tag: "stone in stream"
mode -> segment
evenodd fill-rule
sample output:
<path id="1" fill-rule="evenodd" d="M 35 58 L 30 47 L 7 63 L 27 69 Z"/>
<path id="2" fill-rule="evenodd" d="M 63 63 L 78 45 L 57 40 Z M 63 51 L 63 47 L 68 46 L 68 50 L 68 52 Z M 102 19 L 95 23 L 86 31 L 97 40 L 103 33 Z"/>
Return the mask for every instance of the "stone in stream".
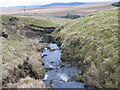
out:
<path id="1" fill-rule="evenodd" d="M 57 63 L 53 61 L 51 62 L 49 63 Z"/>
<path id="2" fill-rule="evenodd" d="M 68 68 L 73 66 L 69 64 L 68 67 Z"/>
<path id="3" fill-rule="evenodd" d="M 49 67 L 45 67 L 45 69 L 50 70 L 56 69 L 55 68 L 55 67 L 51 65 L 47 66 Z"/>
<path id="4" fill-rule="evenodd" d="M 45 76 L 43 79 L 45 82 L 47 80 L 48 76 L 46 73 Z"/>
<path id="5" fill-rule="evenodd" d="M 50 49 L 52 48 L 48 46 L 48 47 L 45 48 Z"/>
<path id="6" fill-rule="evenodd" d="M 47 46 L 49 47 L 45 47 L 51 51 L 60 50 L 60 49 L 56 47 L 54 48 Z"/>
<path id="7" fill-rule="evenodd" d="M 62 68 L 66 66 L 62 65 L 59 67 Z"/>
<path id="8" fill-rule="evenodd" d="M 47 47 L 45 47 L 51 51 L 55 51 L 56 49 L 55 48 Z"/>
<path id="9" fill-rule="evenodd" d="M 50 51 L 55 51 L 57 49 L 50 49 Z"/>
<path id="10" fill-rule="evenodd" d="M 42 58 L 45 58 L 43 57 L 48 55 L 46 54 L 42 54 Z"/>
<path id="11" fill-rule="evenodd" d="M 69 77 L 65 74 L 61 74 L 63 75 L 60 75 L 60 80 L 66 82 L 71 78 L 67 78 Z"/>

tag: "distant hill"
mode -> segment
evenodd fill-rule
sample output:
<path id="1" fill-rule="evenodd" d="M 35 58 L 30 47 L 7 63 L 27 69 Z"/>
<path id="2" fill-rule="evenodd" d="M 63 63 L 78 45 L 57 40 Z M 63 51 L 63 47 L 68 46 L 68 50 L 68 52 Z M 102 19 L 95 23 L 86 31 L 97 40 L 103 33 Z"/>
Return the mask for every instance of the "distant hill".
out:
<path id="1" fill-rule="evenodd" d="M 85 4 L 93 4 L 89 2 L 72 2 L 70 3 L 55 3 L 44 5 L 40 6 L 42 7 L 46 7 L 59 6 L 72 6 Z"/>
<path id="2" fill-rule="evenodd" d="M 112 6 L 120 7 L 120 0 L 119 2 L 113 3 Z"/>
<path id="3" fill-rule="evenodd" d="M 36 8 L 43 7 L 47 7 L 60 6 L 73 6 L 77 5 L 90 4 L 94 4 L 90 2 L 71 2 L 69 3 L 54 3 L 43 5 L 38 5 L 24 6 L 19 6 L 5 7 L 0 7 L 0 8 L 4 9 L 17 8 L 25 8 L 23 7 L 30 8 Z"/>

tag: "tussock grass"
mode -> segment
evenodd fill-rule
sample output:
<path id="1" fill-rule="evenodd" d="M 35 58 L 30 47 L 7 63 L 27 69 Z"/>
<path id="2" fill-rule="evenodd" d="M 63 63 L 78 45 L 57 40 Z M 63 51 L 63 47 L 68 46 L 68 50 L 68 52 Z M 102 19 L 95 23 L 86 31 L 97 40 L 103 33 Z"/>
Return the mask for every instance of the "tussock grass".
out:
<path id="1" fill-rule="evenodd" d="M 45 86 L 42 81 L 38 80 L 36 80 L 30 77 L 26 77 L 25 79 L 21 79 L 18 83 L 13 84 L 11 83 L 7 84 L 8 88 L 45 88 Z"/>
<path id="2" fill-rule="evenodd" d="M 78 19 L 68 23 L 64 25 L 64 28 L 57 32 L 57 31 L 53 33 L 53 36 L 57 37 L 61 37 L 62 42 L 66 45 L 66 47 L 62 55 L 62 59 L 65 60 L 73 62 L 80 62 L 83 64 L 78 64 L 81 66 L 79 67 L 83 69 L 84 76 L 83 74 L 85 80 L 83 81 L 89 81 L 89 86 L 91 82 L 96 81 L 93 85 L 93 83 L 91 84 L 92 86 L 101 87 L 118 87 L 118 76 L 119 76 L 118 72 L 119 68 L 118 50 L 119 45 L 118 44 L 118 10 L 117 8 L 106 11 L 100 12 L 86 16 L 85 18 Z M 94 68 L 93 66 L 94 64 Z"/>
<path id="3" fill-rule="evenodd" d="M 38 51 L 37 53 L 37 50 L 41 50 L 45 45 L 41 46 L 43 45 L 38 44 L 35 42 L 31 41 L 28 39 L 20 35 L 16 34 L 15 34 L 11 32 L 10 34 L 9 32 L 9 38 L 5 39 L 5 38 L 0 37 L 0 39 L 2 42 L 2 47 L 1 45 L 2 53 L 0 56 L 1 57 L 3 58 L 0 60 L 2 65 L 2 69 L 1 67 L 0 70 L 2 74 L 0 74 L 0 78 L 1 76 L 3 80 L 3 84 L 4 86 L 8 83 L 14 83 L 18 82 L 20 78 L 23 78 L 27 76 L 31 76 L 33 78 L 41 79 L 44 75 L 45 72 L 43 66 L 41 62 L 41 57 L 39 53 Z M 27 70 L 28 72 L 25 71 Z"/>
<path id="4" fill-rule="evenodd" d="M 8 28 L 6 25 L 0 30 L 6 30 L 8 33 L 8 38 L 4 38 L 1 36 L 0 35 L 1 47 L 1 53 L 0 57 L 3 59 L 0 59 L 1 64 L 2 68 L 0 68 L 0 77 L 3 79 L 1 83 L 2 83 L 3 87 L 6 87 L 6 84 L 10 83 L 14 83 L 18 82 L 20 78 L 26 78 L 24 77 L 29 76 L 33 78 L 42 79 L 42 76 L 43 78 L 45 72 L 41 61 L 41 57 L 38 51 L 39 51 L 44 48 L 45 45 L 42 45 L 36 42 L 21 35 L 10 30 L 13 27 Z M 5 23 L 6 24 L 10 22 L 8 21 L 11 16 L 2 16 L 4 17 L 2 23 Z M 23 23 L 21 20 L 20 23 Z M 17 23 L 18 25 L 20 24 L 18 23 Z M 2 24 L 0 25 L 3 26 Z M 21 28 L 20 29 L 21 31 Z"/>
<path id="5" fill-rule="evenodd" d="M 2 54 L 0 56 L 2 57 L 1 61 L 2 59 L 2 67 L 0 71 L 2 71 L 2 76 L 1 76 L 4 81 L 5 84 L 7 81 L 7 80 L 5 81 L 4 79 L 7 77 L 12 77 L 12 72 L 14 72 L 14 68 L 17 68 L 18 65 L 23 65 L 23 63 L 25 59 L 22 54 L 25 48 L 26 48 L 26 44 L 20 40 L 23 40 L 24 38 L 22 36 L 14 34 L 10 33 L 12 34 L 9 34 L 9 38 L 7 39 L 0 37 L 1 43 Z"/>

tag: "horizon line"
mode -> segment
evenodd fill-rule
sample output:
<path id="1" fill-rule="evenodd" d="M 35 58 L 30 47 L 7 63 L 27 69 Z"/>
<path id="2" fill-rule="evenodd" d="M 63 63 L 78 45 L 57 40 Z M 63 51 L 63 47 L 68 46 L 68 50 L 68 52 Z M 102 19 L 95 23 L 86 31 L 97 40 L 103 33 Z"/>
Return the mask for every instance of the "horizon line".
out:
<path id="1" fill-rule="evenodd" d="M 56 2 L 43 4 L 32 4 L 28 5 L 30 4 L 26 5 L 16 5 L 4 6 L 0 6 L 2 8 L 15 7 L 20 7 L 29 6 L 27 7 L 32 6 L 42 6 L 51 4 L 56 3 L 97 3 L 110 2 L 116 2 L 114 1 L 101 1 L 99 2 Z"/>

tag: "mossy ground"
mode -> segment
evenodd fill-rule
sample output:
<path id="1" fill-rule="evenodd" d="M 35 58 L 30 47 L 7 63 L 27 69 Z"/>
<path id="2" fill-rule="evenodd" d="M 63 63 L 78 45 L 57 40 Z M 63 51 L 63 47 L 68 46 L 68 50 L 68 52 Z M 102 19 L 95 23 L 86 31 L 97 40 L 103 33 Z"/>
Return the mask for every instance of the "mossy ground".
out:
<path id="1" fill-rule="evenodd" d="M 53 34 L 53 36 L 57 37 L 61 37 L 62 42 L 66 45 L 66 47 L 62 55 L 62 59 L 65 60 L 73 62 L 79 62 L 80 68 L 84 69 L 83 70 L 83 73 L 84 81 L 87 81 L 88 84 L 92 86 L 101 87 L 118 87 L 118 76 L 119 76 L 118 72 L 119 68 L 118 49 L 119 46 L 118 41 L 118 9 L 117 8 L 110 10 L 96 13 L 89 15 L 83 18 L 77 19 L 64 25 L 64 28 L 57 32 L 56 30 Z"/>

